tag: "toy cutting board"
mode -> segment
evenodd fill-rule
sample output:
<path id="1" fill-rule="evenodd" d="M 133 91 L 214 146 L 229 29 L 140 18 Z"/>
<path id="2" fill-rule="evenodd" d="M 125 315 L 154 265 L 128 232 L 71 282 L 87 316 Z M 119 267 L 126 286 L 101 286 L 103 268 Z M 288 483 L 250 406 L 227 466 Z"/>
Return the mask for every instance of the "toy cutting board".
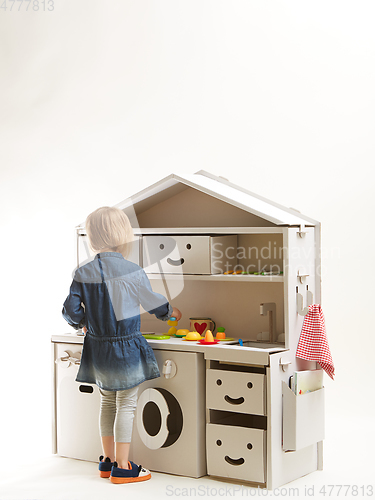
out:
<path id="1" fill-rule="evenodd" d="M 150 333 L 152 334 L 142 334 L 145 339 L 161 340 L 165 340 L 170 339 L 170 336 L 168 335 L 160 335 L 154 334 Z"/>

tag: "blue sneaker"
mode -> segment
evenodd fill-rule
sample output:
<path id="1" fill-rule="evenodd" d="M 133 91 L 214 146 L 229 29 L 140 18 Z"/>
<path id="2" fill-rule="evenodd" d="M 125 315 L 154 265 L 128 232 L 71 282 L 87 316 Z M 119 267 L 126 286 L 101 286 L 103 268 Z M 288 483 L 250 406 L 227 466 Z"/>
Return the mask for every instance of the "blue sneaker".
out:
<path id="1" fill-rule="evenodd" d="M 145 481 L 151 478 L 151 472 L 140 465 L 139 466 L 132 462 L 128 460 L 129 469 L 119 468 L 117 462 L 114 461 L 110 476 L 110 481 L 116 484 L 120 484 Z"/>
<path id="2" fill-rule="evenodd" d="M 104 461 L 104 455 L 99 456 L 99 471 L 100 477 L 105 478 L 109 478 L 111 473 L 111 469 L 112 469 L 114 463 L 112 462 L 111 462 L 110 458 L 106 457 Z"/>

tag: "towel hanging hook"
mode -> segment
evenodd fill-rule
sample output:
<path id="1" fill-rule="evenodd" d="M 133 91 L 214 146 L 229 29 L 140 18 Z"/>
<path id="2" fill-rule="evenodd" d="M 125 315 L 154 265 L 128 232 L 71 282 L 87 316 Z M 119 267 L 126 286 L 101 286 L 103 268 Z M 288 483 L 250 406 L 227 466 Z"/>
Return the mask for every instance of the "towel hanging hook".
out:
<path id="1" fill-rule="evenodd" d="M 302 294 L 298 292 L 298 286 L 297 289 L 297 313 L 303 316 L 305 316 L 309 311 L 309 306 L 313 304 L 313 293 L 307 289 L 306 294 L 306 300 L 307 304 L 306 307 L 303 307 L 303 298 Z"/>

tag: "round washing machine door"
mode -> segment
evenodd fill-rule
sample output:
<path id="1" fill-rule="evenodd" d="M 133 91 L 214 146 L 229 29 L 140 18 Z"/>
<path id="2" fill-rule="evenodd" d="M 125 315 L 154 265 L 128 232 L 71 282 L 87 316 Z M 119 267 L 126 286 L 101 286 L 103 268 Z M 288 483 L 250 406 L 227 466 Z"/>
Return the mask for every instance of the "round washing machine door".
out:
<path id="1" fill-rule="evenodd" d="M 183 417 L 181 408 L 176 398 L 167 390 L 160 388 L 148 388 L 139 396 L 137 410 L 136 424 L 139 435 L 143 443 L 150 449 L 157 449 L 170 446 L 175 443 L 181 434 L 183 426 Z"/>

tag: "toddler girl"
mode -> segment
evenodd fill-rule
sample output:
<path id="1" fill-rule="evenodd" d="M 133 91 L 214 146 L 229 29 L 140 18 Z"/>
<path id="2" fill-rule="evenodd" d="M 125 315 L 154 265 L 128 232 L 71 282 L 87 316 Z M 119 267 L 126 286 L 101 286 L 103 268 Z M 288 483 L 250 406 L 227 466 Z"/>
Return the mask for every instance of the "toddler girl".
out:
<path id="1" fill-rule="evenodd" d="M 151 314 L 164 321 L 169 320 L 173 315 L 178 321 L 181 317 L 181 312 L 169 304 L 165 297 L 152 291 L 149 280 L 141 267 L 125 259 L 133 237 L 133 233 L 128 217 L 119 209 L 111 207 L 102 207 L 90 214 L 86 221 L 86 230 L 91 248 L 96 254 L 94 259 L 76 270 L 69 294 L 63 305 L 63 316 L 74 329 L 83 328 L 86 334 L 84 340 L 80 366 L 76 379 L 79 382 L 98 385 L 101 396 L 99 424 L 103 453 L 99 460 L 99 469 L 101 477 L 109 477 L 113 483 L 123 483 L 148 480 L 151 476 L 149 471 L 128 460 L 134 414 L 137 403 L 138 386 L 143 382 L 160 376 L 159 370 L 153 351 L 140 332 L 140 305 Z"/>

